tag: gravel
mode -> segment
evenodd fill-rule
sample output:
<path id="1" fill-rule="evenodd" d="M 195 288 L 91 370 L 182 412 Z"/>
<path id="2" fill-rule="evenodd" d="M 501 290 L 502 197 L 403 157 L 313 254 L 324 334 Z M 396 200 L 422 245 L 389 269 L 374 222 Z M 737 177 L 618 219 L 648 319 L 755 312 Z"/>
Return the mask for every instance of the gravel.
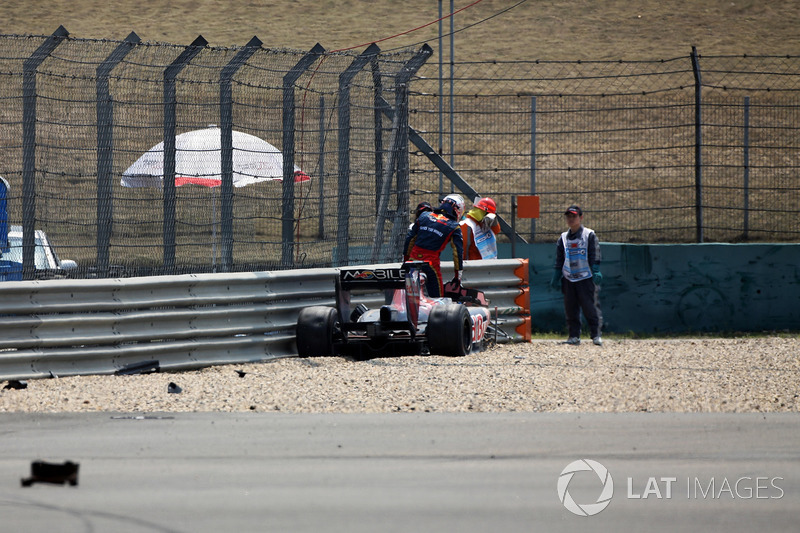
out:
<path id="1" fill-rule="evenodd" d="M 248 412 L 327 413 L 432 412 L 799 412 L 800 408 L 800 338 L 750 337 L 737 339 L 607 340 L 602 348 L 585 342 L 579 346 L 566 346 L 555 340 L 539 340 L 526 344 L 501 345 L 463 358 L 432 356 L 381 357 L 361 362 L 341 357 L 313 358 L 290 358 L 255 364 L 215 366 L 188 372 L 164 372 L 128 376 L 98 375 L 29 380 L 25 389 L 0 388 L 0 412 Z M 167 392 L 174 383 L 181 392 Z"/>

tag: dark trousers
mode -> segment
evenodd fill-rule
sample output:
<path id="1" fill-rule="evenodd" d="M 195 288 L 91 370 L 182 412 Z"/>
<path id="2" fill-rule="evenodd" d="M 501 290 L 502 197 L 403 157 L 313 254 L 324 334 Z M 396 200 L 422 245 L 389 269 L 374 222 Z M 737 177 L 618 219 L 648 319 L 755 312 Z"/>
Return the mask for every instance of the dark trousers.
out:
<path id="1" fill-rule="evenodd" d="M 599 336 L 602 326 L 602 317 L 598 297 L 598 289 L 591 278 L 574 282 L 562 278 L 562 290 L 564 297 L 564 305 L 565 315 L 570 337 L 580 337 L 581 327 L 580 312 L 582 312 L 589 326 L 592 338 Z"/>

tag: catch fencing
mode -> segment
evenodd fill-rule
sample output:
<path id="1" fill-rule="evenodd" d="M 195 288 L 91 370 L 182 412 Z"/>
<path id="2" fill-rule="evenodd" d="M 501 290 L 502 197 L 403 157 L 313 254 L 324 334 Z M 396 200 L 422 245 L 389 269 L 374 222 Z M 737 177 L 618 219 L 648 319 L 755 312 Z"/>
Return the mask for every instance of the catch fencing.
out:
<path id="1" fill-rule="evenodd" d="M 321 268 L 270 272 L 203 274 L 88 280 L 37 280 L 0 283 L 0 380 L 161 370 L 183 370 L 221 364 L 256 362 L 296 355 L 295 327 L 300 309 L 314 305 L 334 306 L 334 282 L 338 270 Z M 531 334 L 528 260 L 506 260 L 474 261 L 464 271 L 464 285 L 482 290 L 490 301 L 491 322 L 503 331 L 496 336 L 499 343 L 530 341 Z M 383 295 L 378 292 L 354 295 L 354 301 L 374 308 L 385 303 Z M 444 263 L 444 270 L 452 274 L 452 263 Z"/>
<path id="2" fill-rule="evenodd" d="M 307 52 L 265 49 L 256 37 L 240 48 L 211 48 L 201 36 L 188 46 L 141 42 L 133 32 L 125 41 L 74 40 L 62 26 L 50 37 L 0 36 L 0 148 L 0 173 L 9 181 L 8 220 L 24 226 L 24 279 L 34 278 L 33 228 L 45 230 L 63 258 L 75 259 L 83 268 L 77 276 L 107 276 L 280 269 L 350 263 L 351 250 L 378 245 L 377 261 L 396 259 L 401 227 L 408 225 L 408 155 L 405 124 L 408 80 L 432 53 L 429 47 L 384 54 L 375 44 L 360 52 L 328 52 L 319 44 Z M 176 178 L 191 178 L 176 168 L 177 134 L 218 126 L 218 165 L 192 177 L 218 179 L 219 187 L 177 186 Z M 262 161 L 241 169 L 233 166 L 246 149 L 233 144 L 234 131 L 253 135 L 281 149 L 279 177 L 234 189 L 234 173 L 260 178 Z M 162 156 L 163 187 L 124 187 L 121 178 L 132 164 L 154 146 Z M 378 100 L 394 107 L 396 120 L 389 120 L 376 104 Z M 375 219 L 389 220 L 376 240 Z M 184 152 L 204 152 L 212 149 L 203 145 L 183 148 Z M 295 166 L 311 179 L 295 182 Z"/>
<path id="3" fill-rule="evenodd" d="M 565 227 L 563 211 L 574 202 L 584 207 L 586 224 L 597 231 L 602 240 L 629 243 L 743 242 L 748 241 L 797 242 L 800 237 L 800 97 L 800 56 L 706 56 L 693 49 L 686 56 L 656 61 L 571 61 L 459 62 L 452 65 L 453 75 L 441 80 L 433 63 L 425 64 L 412 86 L 410 123 L 479 191 L 498 200 L 502 215 L 509 216 L 512 195 L 539 194 L 542 215 L 524 226 L 528 242 L 552 242 Z M 431 168 L 424 154 L 411 151 L 412 185 L 421 198 L 450 191 L 450 184 Z"/>
<path id="4" fill-rule="evenodd" d="M 514 196 L 533 193 L 541 197 L 541 218 L 517 222 L 516 229 L 527 242 L 553 242 L 564 227 L 562 211 L 573 202 L 584 206 L 586 223 L 604 240 L 624 243 L 745 242 L 796 242 L 800 236 L 800 131 L 800 57 L 704 56 L 693 50 L 684 57 L 653 61 L 530 61 L 453 64 L 453 81 L 440 79 L 429 46 L 386 53 L 373 44 L 362 52 L 332 52 L 319 45 L 308 51 L 265 49 L 257 38 L 240 47 L 210 47 L 201 37 L 188 46 L 141 42 L 133 32 L 125 41 L 75 39 L 62 27 L 50 36 L 0 36 L 0 173 L 10 184 L 7 201 L 8 223 L 24 225 L 24 279 L 35 278 L 33 229 L 45 230 L 61 256 L 78 262 L 74 277 L 107 277 L 210 272 L 239 272 L 398 261 L 412 206 L 453 191 L 495 197 L 504 229 L 500 242 L 510 241 Z M 162 142 L 162 175 L 178 177 L 176 136 L 213 125 L 221 130 L 219 188 L 194 185 L 130 188 L 120 182 L 125 171 L 146 152 Z M 275 145 L 283 155 L 280 178 L 235 188 L 233 161 L 242 151 L 233 145 L 233 132 L 249 133 Z M 449 174 L 431 160 L 438 157 L 453 167 Z M 294 182 L 295 165 L 311 179 Z"/>

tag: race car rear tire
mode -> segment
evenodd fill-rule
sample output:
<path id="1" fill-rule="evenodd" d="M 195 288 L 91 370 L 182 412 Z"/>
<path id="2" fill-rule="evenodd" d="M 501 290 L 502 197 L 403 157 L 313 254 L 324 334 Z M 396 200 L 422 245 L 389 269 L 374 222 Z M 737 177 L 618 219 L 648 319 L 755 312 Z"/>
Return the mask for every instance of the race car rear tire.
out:
<path id="1" fill-rule="evenodd" d="M 431 353 L 448 356 L 458 357 L 467 355 L 471 352 L 472 340 L 472 324 L 469 311 L 463 304 L 446 304 L 433 307 L 429 316 L 426 329 L 429 348 Z"/>
<path id="2" fill-rule="evenodd" d="M 330 356 L 334 355 L 334 337 L 338 318 L 336 308 L 320 306 L 302 308 L 298 316 L 296 331 L 296 343 L 299 357 Z"/>

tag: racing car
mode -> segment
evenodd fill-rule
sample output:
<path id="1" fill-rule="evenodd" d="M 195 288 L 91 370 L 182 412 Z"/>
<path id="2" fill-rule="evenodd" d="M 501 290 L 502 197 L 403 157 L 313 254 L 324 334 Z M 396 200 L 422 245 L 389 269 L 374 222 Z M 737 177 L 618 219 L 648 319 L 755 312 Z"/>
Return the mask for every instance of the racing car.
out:
<path id="1" fill-rule="evenodd" d="M 361 358 L 379 355 L 431 354 L 450 356 L 463 356 L 483 348 L 490 321 L 488 303 L 482 291 L 471 289 L 452 283 L 445 285 L 445 297 L 431 299 L 425 292 L 424 273 L 420 270 L 421 262 L 407 262 L 398 267 L 374 268 L 341 268 L 335 281 L 336 307 L 316 306 L 303 308 L 299 314 L 296 327 L 296 342 L 299 356 L 303 357 L 345 354 Z M 355 300 L 383 290 L 383 304 L 371 309 L 363 302 L 356 304 Z"/>

